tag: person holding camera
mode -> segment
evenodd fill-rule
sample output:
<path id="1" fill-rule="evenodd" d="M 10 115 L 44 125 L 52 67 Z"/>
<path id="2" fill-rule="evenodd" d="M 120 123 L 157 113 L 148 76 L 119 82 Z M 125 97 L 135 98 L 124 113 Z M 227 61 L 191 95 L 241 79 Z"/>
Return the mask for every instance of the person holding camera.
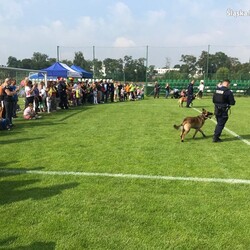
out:
<path id="1" fill-rule="evenodd" d="M 25 86 L 25 108 L 27 108 L 31 102 L 33 105 L 34 99 L 34 93 L 35 85 L 32 84 L 32 81 L 28 80 Z"/>
<path id="2" fill-rule="evenodd" d="M 214 112 L 216 117 L 217 123 L 215 129 L 213 138 L 213 142 L 221 142 L 220 136 L 228 119 L 228 112 L 231 106 L 235 105 L 235 101 L 234 96 L 232 92 L 229 88 L 230 82 L 228 79 L 225 79 L 220 86 L 218 86 L 213 96 L 213 102 L 215 107 L 215 111 Z"/>

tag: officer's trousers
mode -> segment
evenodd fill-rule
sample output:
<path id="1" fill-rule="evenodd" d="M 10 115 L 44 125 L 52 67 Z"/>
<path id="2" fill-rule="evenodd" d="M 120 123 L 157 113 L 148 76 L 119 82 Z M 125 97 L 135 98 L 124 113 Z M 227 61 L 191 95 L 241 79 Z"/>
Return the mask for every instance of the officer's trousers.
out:
<path id="1" fill-rule="evenodd" d="M 193 95 L 188 95 L 187 98 L 187 105 L 185 106 L 190 107 L 190 103 L 191 104 L 193 99 Z"/>
<path id="2" fill-rule="evenodd" d="M 218 115 L 220 116 L 216 115 L 217 124 L 215 128 L 214 135 L 214 139 L 218 139 L 221 135 L 222 131 L 223 130 L 228 119 L 228 116 Z"/>

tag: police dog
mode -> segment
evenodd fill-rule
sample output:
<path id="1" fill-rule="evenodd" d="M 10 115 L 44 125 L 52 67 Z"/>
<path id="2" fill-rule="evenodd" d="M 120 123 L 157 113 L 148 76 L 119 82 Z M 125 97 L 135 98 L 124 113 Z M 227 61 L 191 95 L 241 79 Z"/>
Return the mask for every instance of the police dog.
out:
<path id="1" fill-rule="evenodd" d="M 181 97 L 178 99 L 179 107 L 183 107 L 183 103 L 186 102 L 187 102 L 187 97 L 185 96 L 186 97 Z M 196 96 L 195 95 L 192 97 L 192 101 L 194 100 Z M 192 102 L 191 103 L 192 106 Z"/>
<path id="2" fill-rule="evenodd" d="M 179 107 L 183 107 L 183 102 L 187 102 L 187 97 L 181 97 L 178 99 Z"/>
<path id="3" fill-rule="evenodd" d="M 202 109 L 202 113 L 196 117 L 186 117 L 180 125 L 174 125 L 174 128 L 178 130 L 179 129 L 181 129 L 181 133 L 180 138 L 181 136 L 181 142 L 184 142 L 184 139 L 188 132 L 189 132 L 191 128 L 195 129 L 195 132 L 193 136 L 194 139 L 198 131 L 202 133 L 203 137 L 205 137 L 205 135 L 201 129 L 202 126 L 204 125 L 205 121 L 208 117 L 210 120 L 213 114 L 213 113 L 210 112 L 204 109 Z"/>

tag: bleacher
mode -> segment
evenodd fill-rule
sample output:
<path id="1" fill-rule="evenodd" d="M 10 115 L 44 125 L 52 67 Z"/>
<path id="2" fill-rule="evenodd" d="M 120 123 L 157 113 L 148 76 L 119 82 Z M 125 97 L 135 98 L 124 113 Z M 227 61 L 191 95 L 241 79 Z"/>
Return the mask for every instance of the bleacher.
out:
<path id="1" fill-rule="evenodd" d="M 189 85 L 190 80 L 183 80 L 168 79 L 164 80 L 158 80 L 158 84 L 159 83 L 161 87 L 160 92 L 161 95 L 165 95 L 165 89 L 166 83 L 169 83 L 171 90 L 176 89 L 180 91 L 183 89 L 187 89 L 188 83 Z M 231 80 L 230 88 L 236 96 L 237 95 L 250 95 L 250 80 Z M 219 81 L 217 80 L 208 80 L 204 82 L 204 86 L 205 84 L 204 95 L 208 95 L 214 93 L 215 90 Z M 148 95 L 153 94 L 153 86 L 154 84 L 152 82 L 151 86 L 149 85 L 147 92 Z M 194 85 L 194 92 L 197 93 L 198 91 L 199 81 L 197 80 Z"/>

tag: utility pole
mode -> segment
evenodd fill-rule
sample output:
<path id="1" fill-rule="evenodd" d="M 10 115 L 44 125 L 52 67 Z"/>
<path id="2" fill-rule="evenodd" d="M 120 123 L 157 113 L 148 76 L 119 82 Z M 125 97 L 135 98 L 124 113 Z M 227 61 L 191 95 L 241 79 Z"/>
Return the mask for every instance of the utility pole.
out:
<path id="1" fill-rule="evenodd" d="M 95 46 L 93 46 L 93 79 L 95 79 Z"/>
<path id="2" fill-rule="evenodd" d="M 61 61 L 59 59 L 59 46 L 57 46 L 57 62 Z"/>
<path id="3" fill-rule="evenodd" d="M 148 80 L 148 71 L 147 73 L 148 69 L 148 44 L 146 47 L 146 66 L 145 81 L 145 95 L 147 95 Z"/>
<path id="4" fill-rule="evenodd" d="M 210 45 L 208 45 L 207 57 L 206 64 L 206 71 L 205 84 L 206 82 L 207 80 L 208 82 L 208 76 L 209 62 L 209 57 L 210 49 Z"/>

